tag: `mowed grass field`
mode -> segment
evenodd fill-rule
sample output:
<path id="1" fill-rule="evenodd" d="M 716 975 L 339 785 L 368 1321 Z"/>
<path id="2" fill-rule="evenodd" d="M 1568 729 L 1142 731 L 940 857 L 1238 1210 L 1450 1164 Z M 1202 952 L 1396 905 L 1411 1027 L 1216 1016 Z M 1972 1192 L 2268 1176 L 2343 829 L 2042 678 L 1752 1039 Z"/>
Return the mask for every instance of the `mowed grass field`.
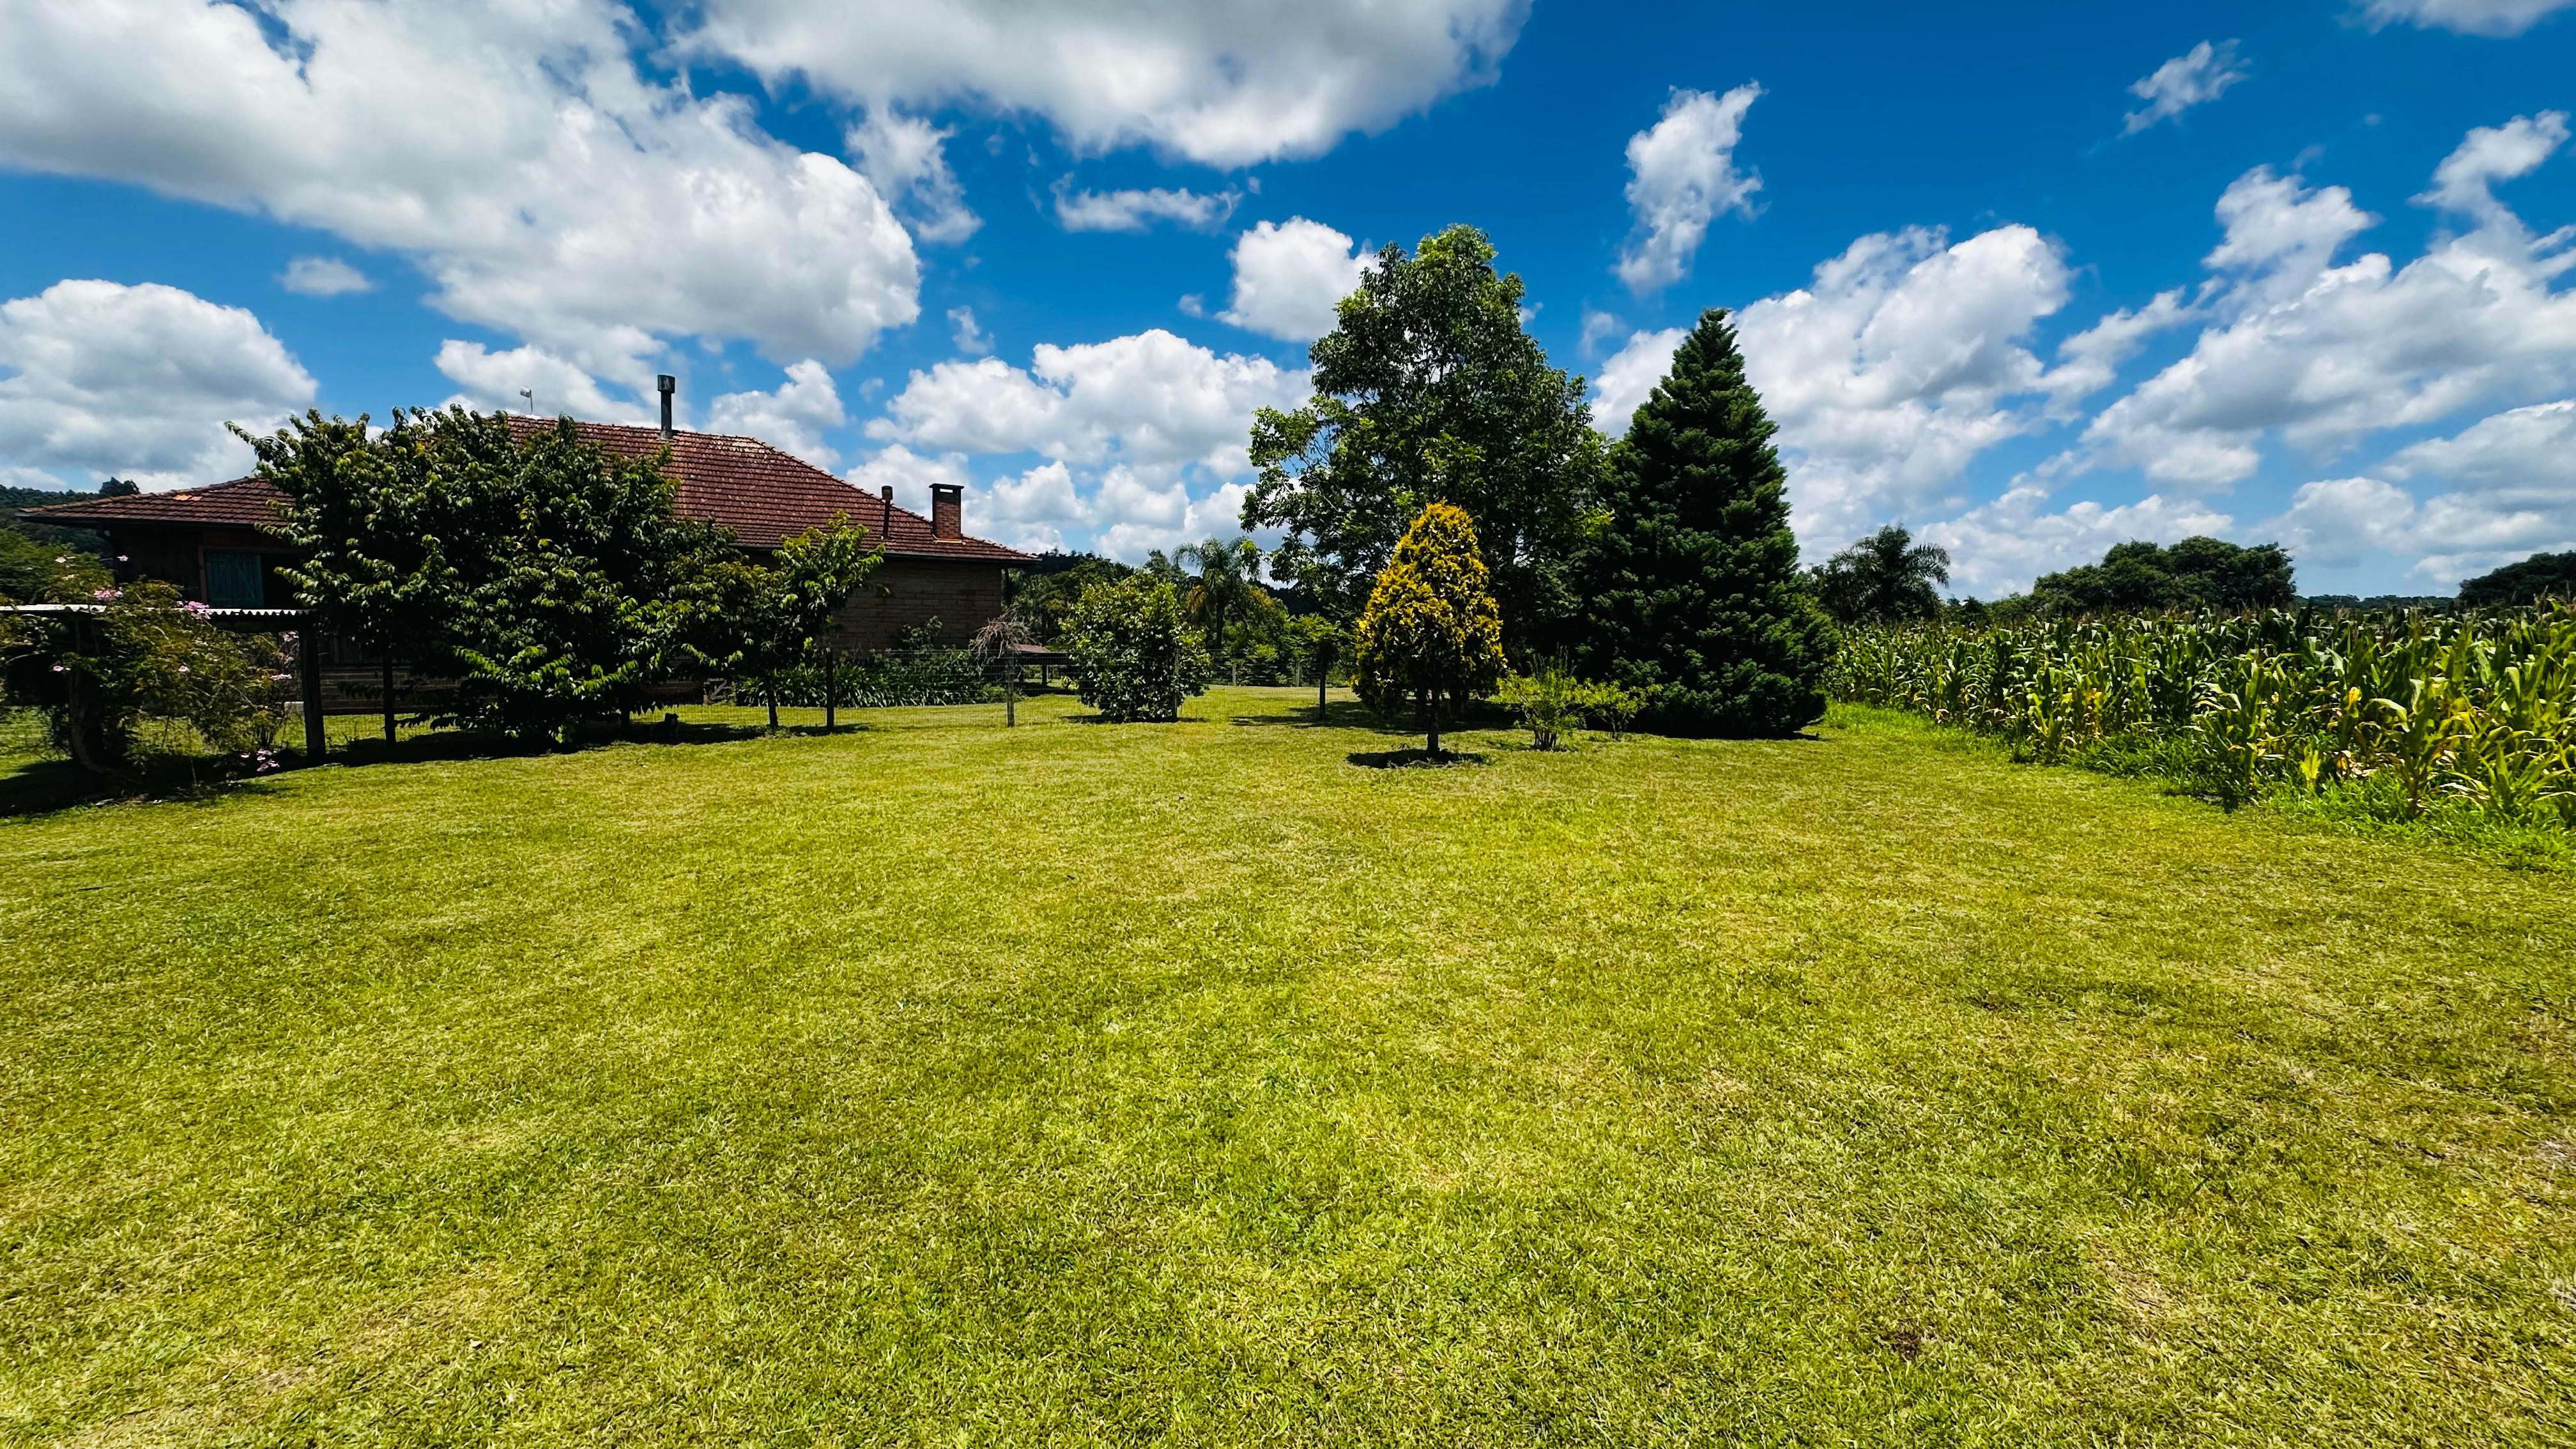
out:
<path id="1" fill-rule="evenodd" d="M 1408 744 L 1295 691 L 1218 690 L 1175 726 L 1093 726 L 1071 704 L 870 713 L 853 732 L 305 771 L 207 800 L 107 806 L 0 820 L 0 1442 L 119 1444 L 2567 1443 L 2576 1426 L 2576 877 L 2214 809 L 2130 781 L 2026 766 L 1890 715 L 1839 714 L 1810 741 L 1597 743 L 1557 756 L 1471 730 L 1480 765 L 1377 770 L 1351 760 Z"/>

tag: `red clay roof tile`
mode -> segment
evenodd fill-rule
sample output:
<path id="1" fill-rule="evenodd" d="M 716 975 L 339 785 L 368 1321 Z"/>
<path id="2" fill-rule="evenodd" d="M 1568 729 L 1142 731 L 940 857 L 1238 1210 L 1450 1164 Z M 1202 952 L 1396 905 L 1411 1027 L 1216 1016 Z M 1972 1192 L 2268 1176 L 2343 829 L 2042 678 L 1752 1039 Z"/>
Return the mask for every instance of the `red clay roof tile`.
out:
<path id="1" fill-rule="evenodd" d="M 747 548 L 775 548 L 788 537 L 845 515 L 895 556 L 1023 563 L 1030 555 L 978 538 L 937 539 L 927 518 L 897 506 L 887 518 L 881 499 L 760 440 L 742 436 L 674 432 L 671 472 L 678 482 L 678 513 L 728 527 Z M 257 477 L 194 489 L 133 495 L 24 509 L 22 515 L 60 524 L 103 527 L 124 524 L 257 527 L 274 522 L 281 499 L 276 489 Z M 575 424 L 584 440 L 625 457 L 647 457 L 662 445 L 659 428 L 584 422 Z M 512 430 L 524 434 L 552 425 L 551 420 L 511 417 Z"/>

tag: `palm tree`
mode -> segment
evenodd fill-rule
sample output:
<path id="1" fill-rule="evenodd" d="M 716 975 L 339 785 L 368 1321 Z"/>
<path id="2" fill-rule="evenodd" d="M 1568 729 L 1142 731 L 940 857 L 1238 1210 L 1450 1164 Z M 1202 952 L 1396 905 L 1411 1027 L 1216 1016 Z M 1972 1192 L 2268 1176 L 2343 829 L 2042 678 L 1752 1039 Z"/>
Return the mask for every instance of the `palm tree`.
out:
<path id="1" fill-rule="evenodd" d="M 1820 604 L 1839 621 L 1848 624 L 1910 621 L 1937 617 L 1942 607 L 1937 585 L 1948 584 L 1950 557 L 1944 548 L 1915 542 L 1908 529 L 1890 524 L 1836 554 L 1812 575 Z"/>
<path id="2" fill-rule="evenodd" d="M 1189 618 L 1208 624 L 1212 656 L 1223 658 L 1225 622 L 1230 613 L 1238 615 L 1258 606 L 1262 551 L 1248 535 L 1229 542 L 1214 538 L 1175 551 L 1174 563 L 1195 567 L 1184 602 Z"/>

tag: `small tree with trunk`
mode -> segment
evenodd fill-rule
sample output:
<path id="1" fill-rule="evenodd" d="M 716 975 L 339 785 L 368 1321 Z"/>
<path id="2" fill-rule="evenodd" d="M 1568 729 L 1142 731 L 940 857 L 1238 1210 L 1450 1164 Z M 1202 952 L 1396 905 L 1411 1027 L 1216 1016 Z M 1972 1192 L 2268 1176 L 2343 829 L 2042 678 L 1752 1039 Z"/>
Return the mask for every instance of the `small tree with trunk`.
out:
<path id="1" fill-rule="evenodd" d="M 970 640 L 970 650 L 980 664 L 1000 669 L 1006 708 L 1006 727 L 1016 727 L 1016 700 L 1021 669 L 1019 650 L 1033 641 L 1033 633 L 1014 613 L 1006 612 L 985 623 Z"/>
<path id="2" fill-rule="evenodd" d="M 1388 566 L 1379 573 L 1356 631 L 1357 690 L 1370 709 L 1392 717 L 1411 711 L 1426 731 L 1428 754 L 1440 757 L 1442 723 L 1495 684 L 1505 664 L 1501 620 L 1471 519 L 1462 509 L 1437 502 L 1425 508 L 1397 544 Z"/>
<path id="3" fill-rule="evenodd" d="M 785 540 L 772 558 L 763 564 L 727 560 L 712 571 L 720 580 L 708 615 L 718 634 L 732 646 L 728 656 L 710 660 L 721 667 L 738 668 L 762 680 L 771 730 L 778 727 L 778 673 L 810 661 L 831 619 L 881 561 L 883 552 L 843 515 L 836 515 L 831 525 L 806 531 Z"/>
<path id="4" fill-rule="evenodd" d="M 1327 691 L 1331 672 L 1344 655 L 1349 639 L 1341 626 L 1325 616 L 1311 614 L 1292 617 L 1287 624 L 1287 635 L 1301 668 L 1312 671 L 1317 690 L 1319 718 L 1328 706 Z"/>

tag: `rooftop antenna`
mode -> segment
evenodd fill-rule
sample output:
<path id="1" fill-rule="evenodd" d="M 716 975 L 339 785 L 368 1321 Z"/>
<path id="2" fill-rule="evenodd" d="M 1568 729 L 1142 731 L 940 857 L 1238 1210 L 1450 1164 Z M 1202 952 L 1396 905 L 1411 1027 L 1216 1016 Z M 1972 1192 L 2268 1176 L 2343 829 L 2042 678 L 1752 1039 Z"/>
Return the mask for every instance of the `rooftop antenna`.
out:
<path id="1" fill-rule="evenodd" d="M 534 414 L 533 394 L 532 389 L 519 389 L 518 394 L 527 403 L 527 409 L 530 414 Z"/>

